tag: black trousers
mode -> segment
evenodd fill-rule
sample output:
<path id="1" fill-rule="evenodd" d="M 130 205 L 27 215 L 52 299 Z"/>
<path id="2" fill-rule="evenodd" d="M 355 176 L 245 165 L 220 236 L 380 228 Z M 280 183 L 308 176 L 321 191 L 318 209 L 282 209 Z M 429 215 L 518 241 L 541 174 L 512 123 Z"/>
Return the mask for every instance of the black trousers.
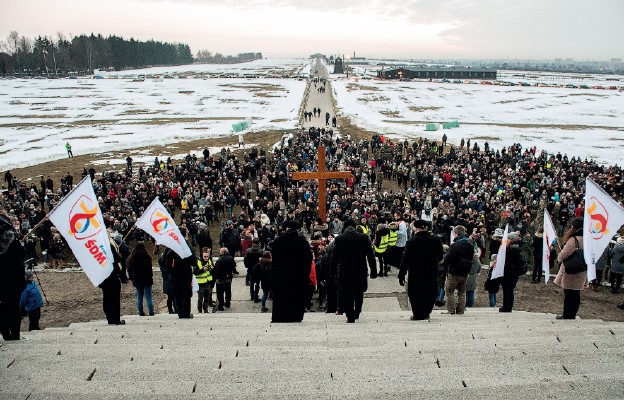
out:
<path id="1" fill-rule="evenodd" d="M 109 324 L 118 324 L 120 321 L 120 300 L 121 284 L 119 279 L 112 279 L 109 281 L 105 281 L 106 283 L 102 286 L 103 300 L 103 310 L 106 316 L 107 320 Z"/>
<path id="2" fill-rule="evenodd" d="M 611 272 L 610 275 L 610 282 L 612 290 L 617 291 L 619 291 L 621 287 L 622 283 L 623 274 L 620 274 Z"/>
<path id="3" fill-rule="evenodd" d="M 40 318 L 41 314 L 41 308 L 36 308 L 38 309 L 33 310 L 28 313 L 29 319 L 29 331 L 36 330 L 40 330 L 39 323 Z"/>
<path id="4" fill-rule="evenodd" d="M 216 282 L 218 308 L 223 310 L 223 307 L 230 307 L 231 299 L 231 282 Z"/>
<path id="5" fill-rule="evenodd" d="M 362 309 L 363 301 L 363 292 L 354 290 L 342 290 L 341 292 L 342 308 L 348 320 L 353 320 L 358 319 Z"/>
<path id="6" fill-rule="evenodd" d="M 564 298 L 563 319 L 575 319 L 580 306 L 580 290 L 564 289 Z"/>
<path id="7" fill-rule="evenodd" d="M 177 311 L 175 304 L 175 298 L 172 294 L 168 294 L 170 295 L 167 295 L 167 305 L 168 311 L 171 315 L 171 313 L 176 313 Z"/>
<path id="8" fill-rule="evenodd" d="M 19 312 L 19 303 L 20 297 L 16 296 L 15 298 L 4 298 L 0 299 L 0 331 L 4 340 L 20 340 L 20 334 L 21 318 Z"/>
<path id="9" fill-rule="evenodd" d="M 503 296 L 503 304 L 502 309 L 505 311 L 512 311 L 514 302 L 514 290 L 516 286 L 518 279 L 517 277 L 513 278 L 506 278 L 504 277 L 502 282 Z"/>
<path id="10" fill-rule="evenodd" d="M 191 296 L 187 295 L 175 295 L 175 301 L 176 307 L 179 318 L 189 318 L 191 314 Z"/>
<path id="11" fill-rule="evenodd" d="M 326 303 L 326 313 L 334 313 L 338 310 L 337 299 L 337 286 L 335 282 L 335 278 L 331 278 L 327 280 L 326 292 L 327 290 Z"/>

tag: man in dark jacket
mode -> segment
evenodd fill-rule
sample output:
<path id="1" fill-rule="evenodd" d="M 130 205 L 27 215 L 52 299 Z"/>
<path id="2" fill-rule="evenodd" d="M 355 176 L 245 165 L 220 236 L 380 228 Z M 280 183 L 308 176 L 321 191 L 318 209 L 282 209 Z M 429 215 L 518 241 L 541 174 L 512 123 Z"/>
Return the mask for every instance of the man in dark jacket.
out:
<path id="1" fill-rule="evenodd" d="M 443 249 L 441 241 L 438 237 L 430 234 L 427 229 L 427 222 L 424 220 L 417 220 L 414 224 L 415 235 L 407 241 L 398 276 L 400 285 L 403 286 L 405 282 L 405 277 L 409 270 L 408 288 L 407 290 L 413 314 L 411 320 L 421 320 L 428 319 L 434 305 L 438 292 L 437 278 L 438 274 L 438 264 L 443 258 Z"/>
<path id="2" fill-rule="evenodd" d="M 284 232 L 272 243 L 272 283 L 273 299 L 272 322 L 301 322 L 303 319 L 309 292 L 312 255 L 309 242 L 298 232 L 300 225 L 294 221 L 286 221 L 283 225 Z"/>
<path id="3" fill-rule="evenodd" d="M 333 252 L 331 258 L 331 269 L 337 272 L 338 284 L 340 289 L 342 308 L 347 317 L 347 322 L 352 323 L 359 318 L 362 309 L 363 299 L 363 294 L 367 291 L 368 275 L 367 261 L 370 269 L 370 275 L 371 279 L 377 278 L 377 271 L 376 262 L 370 239 L 367 235 L 357 232 L 355 221 L 349 220 L 344 223 L 343 233 L 336 237 Z"/>
<path id="4" fill-rule="evenodd" d="M 167 263 L 172 279 L 172 286 L 176 304 L 176 308 L 179 318 L 193 318 L 191 312 L 192 285 L 193 267 L 198 263 L 194 253 L 183 259 L 175 252 L 169 250 L 169 255 L 167 258 Z M 188 240 L 188 232 L 184 227 L 180 227 L 180 233 L 185 240 Z M 190 247 L 192 252 L 192 247 Z"/>
<path id="5" fill-rule="evenodd" d="M 453 229 L 456 236 L 454 243 L 450 246 L 449 250 L 444 259 L 444 265 L 447 272 L 445 287 L 447 298 L 447 310 L 449 314 L 463 314 L 465 310 L 466 296 L 466 280 L 472 266 L 472 261 L 474 254 L 474 247 L 467 236 L 466 229 L 463 225 L 458 225 Z M 454 290 L 457 290 L 458 301 L 456 306 L 454 295 Z"/>
<path id="6" fill-rule="evenodd" d="M 213 308 L 213 312 L 217 310 L 220 311 L 224 311 L 224 307 L 229 308 L 231 303 L 231 286 L 236 264 L 234 258 L 229 253 L 228 248 L 224 247 L 219 252 L 220 256 L 218 260 L 216 261 L 213 273 L 216 283 L 217 299 L 217 307 Z"/>
<path id="7" fill-rule="evenodd" d="M 250 299 L 256 303 L 260 302 L 259 293 L 260 286 L 259 277 L 253 275 L 254 268 L 258 262 L 263 252 L 260 246 L 259 239 L 255 238 L 257 239 L 253 239 L 253 244 L 251 248 L 247 249 L 244 258 L 244 265 L 247 270 L 246 280 L 249 285 L 250 291 Z"/>
<path id="8" fill-rule="evenodd" d="M 0 268 L 0 331 L 5 341 L 10 340 L 19 340 L 21 320 L 19 313 L 19 307 L 21 294 L 26 287 L 24 258 L 26 253 L 24 248 L 19 240 L 19 234 L 15 229 L 12 222 L 8 216 L 0 213 L 0 264 L 3 268 Z"/>
<path id="9" fill-rule="evenodd" d="M 120 309 L 121 283 L 120 278 L 120 268 L 121 256 L 114 241 L 111 238 L 110 242 L 114 260 L 113 265 L 113 269 L 110 275 L 105 280 L 100 283 L 99 287 L 101 288 L 103 296 L 103 310 L 106 316 L 109 325 L 125 325 L 125 320 L 120 319 L 121 312 Z"/>
<path id="10" fill-rule="evenodd" d="M 509 244 L 506 250 L 505 264 L 504 271 L 504 275 L 501 279 L 501 284 L 503 291 L 503 306 L 499 308 L 499 312 L 511 312 L 514 304 L 514 292 L 519 276 L 524 273 L 525 262 L 521 254 L 521 245 L 520 247 L 521 238 L 519 234 L 515 232 L 508 233 Z M 541 269 L 541 264 L 535 267 Z"/>

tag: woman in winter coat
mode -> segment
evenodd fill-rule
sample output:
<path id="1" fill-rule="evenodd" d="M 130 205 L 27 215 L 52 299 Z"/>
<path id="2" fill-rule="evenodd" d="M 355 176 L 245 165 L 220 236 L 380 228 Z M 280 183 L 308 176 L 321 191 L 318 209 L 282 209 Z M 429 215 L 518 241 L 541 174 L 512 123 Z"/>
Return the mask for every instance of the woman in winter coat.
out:
<path id="1" fill-rule="evenodd" d="M 479 258 L 480 252 L 475 247 L 475 254 L 473 258 L 472 265 L 466 283 L 466 307 L 474 307 L 474 293 L 477 286 L 477 278 L 481 268 L 481 263 Z"/>
<path id="2" fill-rule="evenodd" d="M 624 236 L 620 236 L 617 240 L 615 245 L 610 251 L 609 255 L 612 261 L 611 264 L 610 280 L 611 286 L 611 292 L 615 294 L 619 293 L 622 283 L 622 278 L 624 274 Z"/>
<path id="3" fill-rule="evenodd" d="M 261 311 L 266 312 L 269 310 L 266 306 L 266 301 L 268 297 L 271 290 L 271 276 L 272 256 L 269 251 L 264 251 L 259 261 L 258 265 L 260 269 L 260 285 L 263 292 L 261 299 Z"/>
<path id="4" fill-rule="evenodd" d="M 152 265 L 152 257 L 148 254 L 144 242 L 137 242 L 132 252 L 126 262 L 130 280 L 132 280 L 136 293 L 137 309 L 140 316 L 144 316 L 143 299 L 145 297 L 150 317 L 154 315 L 154 309 L 152 297 L 153 276 Z"/>
<path id="5" fill-rule="evenodd" d="M 567 274 L 565 268 L 565 260 L 573 254 L 577 248 L 583 249 L 583 220 L 580 218 L 575 218 L 572 222 L 571 227 L 564 236 L 564 246 L 558 256 L 558 260 L 560 264 L 560 269 L 554 281 L 554 283 L 560 286 L 564 289 L 564 297 L 563 314 L 557 317 L 557 319 L 575 319 L 580 305 L 580 291 L 588 287 L 587 278 L 587 272 L 585 271 L 574 274 Z"/>

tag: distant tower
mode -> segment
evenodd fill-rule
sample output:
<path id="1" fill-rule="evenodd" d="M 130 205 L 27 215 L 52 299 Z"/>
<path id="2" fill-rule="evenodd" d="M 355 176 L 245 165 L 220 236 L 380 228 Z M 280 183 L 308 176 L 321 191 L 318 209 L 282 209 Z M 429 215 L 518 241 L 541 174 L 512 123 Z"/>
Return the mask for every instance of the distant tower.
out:
<path id="1" fill-rule="evenodd" d="M 334 69 L 333 73 L 336 74 L 344 74 L 343 61 L 341 57 L 336 57 L 334 65 Z"/>

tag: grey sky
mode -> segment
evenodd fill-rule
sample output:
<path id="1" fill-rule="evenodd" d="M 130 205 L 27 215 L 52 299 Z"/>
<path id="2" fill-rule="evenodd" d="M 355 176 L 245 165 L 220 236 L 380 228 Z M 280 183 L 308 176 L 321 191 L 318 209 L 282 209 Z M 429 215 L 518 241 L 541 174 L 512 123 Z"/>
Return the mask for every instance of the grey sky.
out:
<path id="1" fill-rule="evenodd" d="M 336 53 L 355 53 L 371 57 L 416 58 L 482 58 L 541 59 L 564 58 L 606 60 L 615 57 L 624 58 L 624 0 L 410 0 L 395 3 L 379 0 L 319 0 L 311 1 L 289 0 L 90 0 L 65 0 L 52 6 L 48 0 L 1 1 L 0 38 L 5 39 L 12 29 L 25 36 L 88 33 L 114 34 L 141 39 L 186 42 L 194 52 L 201 49 L 228 54 L 258 50 L 268 57 L 304 57 L 313 52 Z"/>

